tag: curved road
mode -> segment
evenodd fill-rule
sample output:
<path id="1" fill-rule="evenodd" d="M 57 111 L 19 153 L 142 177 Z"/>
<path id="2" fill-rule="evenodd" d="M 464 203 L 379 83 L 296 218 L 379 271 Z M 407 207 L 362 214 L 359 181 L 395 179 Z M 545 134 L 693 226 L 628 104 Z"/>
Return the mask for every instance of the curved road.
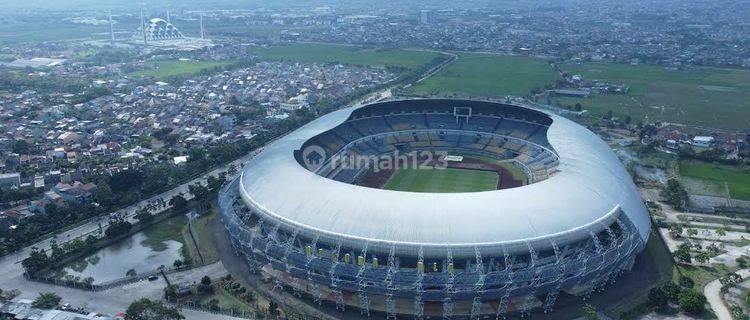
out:
<path id="1" fill-rule="evenodd" d="M 729 310 L 726 304 L 723 300 L 723 296 L 721 293 L 721 282 L 717 279 L 710 282 L 704 287 L 703 291 L 713 311 L 719 320 L 732 320 L 731 312 Z M 736 272 L 744 279 L 750 276 L 750 269 L 741 269 Z"/>

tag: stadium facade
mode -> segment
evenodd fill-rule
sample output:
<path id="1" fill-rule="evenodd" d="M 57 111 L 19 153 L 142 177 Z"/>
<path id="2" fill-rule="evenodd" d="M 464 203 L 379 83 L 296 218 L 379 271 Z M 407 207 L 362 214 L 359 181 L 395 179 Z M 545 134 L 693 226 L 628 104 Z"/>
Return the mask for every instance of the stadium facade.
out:
<path id="1" fill-rule="evenodd" d="M 330 303 L 340 309 L 355 307 L 366 316 L 378 312 L 393 318 L 402 315 L 417 316 L 472 317 L 530 312 L 534 307 L 550 313 L 560 293 L 585 296 L 610 284 L 624 271 L 629 270 L 648 239 L 650 222 L 646 209 L 630 177 L 610 148 L 592 132 L 565 118 L 516 105 L 476 101 L 427 99 L 383 102 L 356 108 L 347 108 L 325 115 L 265 147 L 245 168 L 241 176 L 226 186 L 220 194 L 220 206 L 226 230 L 236 251 L 244 255 L 250 266 L 273 278 L 277 286 L 287 288 L 318 303 Z M 481 192 L 433 193 L 393 191 L 355 185 L 363 170 L 331 162 L 339 154 L 380 155 L 410 150 L 446 150 L 453 154 L 473 154 L 517 164 L 529 179 L 525 186 Z"/>

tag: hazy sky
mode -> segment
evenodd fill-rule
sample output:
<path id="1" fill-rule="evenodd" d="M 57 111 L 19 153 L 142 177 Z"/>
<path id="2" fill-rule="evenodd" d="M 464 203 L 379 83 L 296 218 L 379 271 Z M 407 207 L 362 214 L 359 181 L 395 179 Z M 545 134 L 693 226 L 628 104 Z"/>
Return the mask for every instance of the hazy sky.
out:
<path id="1" fill-rule="evenodd" d="M 602 6 L 657 7 L 672 7 L 678 3 L 682 5 L 687 4 L 710 3 L 716 5 L 721 3 L 738 2 L 745 2 L 749 0 L 631 0 L 627 1 L 617 0 L 0 0 L 0 11 L 11 12 L 19 10 L 90 10 L 113 9 L 131 9 L 143 3 L 147 8 L 182 7 L 194 7 L 224 9 L 249 9 L 261 7 L 271 8 L 292 6 L 297 7 L 303 7 L 330 5 L 339 8 L 361 8 L 365 9 L 395 7 L 454 8 L 460 9 L 493 7 L 498 8 L 552 6 L 567 5 Z"/>

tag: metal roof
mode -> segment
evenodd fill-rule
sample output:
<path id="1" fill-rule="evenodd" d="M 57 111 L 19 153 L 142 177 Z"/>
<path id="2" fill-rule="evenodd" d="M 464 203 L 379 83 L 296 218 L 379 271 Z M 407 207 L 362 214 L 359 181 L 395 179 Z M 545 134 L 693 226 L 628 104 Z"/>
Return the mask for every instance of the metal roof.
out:
<path id="1" fill-rule="evenodd" d="M 628 173 L 606 143 L 587 129 L 565 118 L 550 114 L 553 121 L 548 130 L 548 140 L 559 156 L 558 173 L 543 181 L 511 189 L 466 193 L 418 193 L 375 189 L 340 182 L 317 175 L 301 166 L 295 159 L 293 153 L 307 140 L 345 121 L 355 108 L 349 107 L 326 115 L 281 138 L 265 148 L 246 167 L 241 178 L 240 193 L 246 202 L 270 217 L 306 230 L 311 230 L 335 237 L 390 243 L 453 246 L 473 246 L 543 240 L 550 238 L 579 239 L 589 236 L 589 230 L 603 228 L 603 223 L 614 218 L 621 208 L 637 228 L 644 242 L 648 237 L 650 221 L 644 204 Z"/>

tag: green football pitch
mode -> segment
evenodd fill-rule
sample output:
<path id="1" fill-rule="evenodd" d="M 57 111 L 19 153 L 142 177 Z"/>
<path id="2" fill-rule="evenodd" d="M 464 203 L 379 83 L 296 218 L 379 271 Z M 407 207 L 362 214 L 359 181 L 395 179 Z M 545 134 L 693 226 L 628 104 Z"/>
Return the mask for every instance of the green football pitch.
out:
<path id="1" fill-rule="evenodd" d="M 420 169 L 407 168 L 397 170 L 390 178 L 385 185 L 384 189 L 400 191 L 442 193 L 472 192 L 496 190 L 499 176 L 496 172 L 450 168 L 442 169 Z"/>

